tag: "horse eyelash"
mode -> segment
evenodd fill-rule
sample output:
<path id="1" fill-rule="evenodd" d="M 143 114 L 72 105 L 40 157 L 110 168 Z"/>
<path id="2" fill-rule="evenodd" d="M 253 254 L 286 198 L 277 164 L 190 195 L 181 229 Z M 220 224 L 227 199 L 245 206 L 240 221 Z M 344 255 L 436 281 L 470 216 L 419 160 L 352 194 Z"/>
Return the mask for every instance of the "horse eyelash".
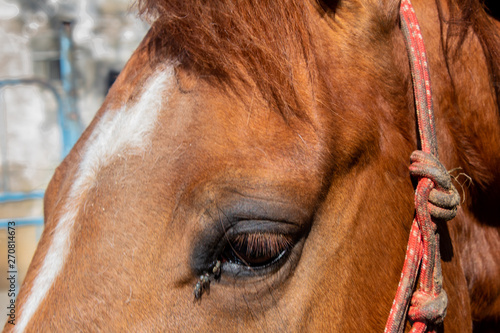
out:
<path id="1" fill-rule="evenodd" d="M 248 233 L 237 235 L 232 239 L 233 246 L 237 248 L 246 248 L 246 252 L 245 255 L 250 256 L 266 256 L 273 257 L 278 255 L 292 247 L 293 242 L 290 236 L 276 233 Z"/>

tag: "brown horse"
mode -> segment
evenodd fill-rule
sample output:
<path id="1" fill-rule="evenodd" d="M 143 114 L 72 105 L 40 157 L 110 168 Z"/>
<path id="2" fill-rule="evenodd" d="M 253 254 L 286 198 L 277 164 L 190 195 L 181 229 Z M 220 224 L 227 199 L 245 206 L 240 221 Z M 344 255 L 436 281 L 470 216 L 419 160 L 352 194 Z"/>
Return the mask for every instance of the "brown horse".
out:
<path id="1" fill-rule="evenodd" d="M 17 302 L 15 326 L 6 324 L 6 332 L 139 331 L 256 331 L 382 332 L 397 288 L 414 211 L 414 185 L 408 171 L 410 153 L 419 148 L 410 68 L 399 19 L 399 0 L 278 1 L 200 0 L 144 0 L 139 3 L 142 13 L 154 21 L 152 28 L 115 83 L 99 113 L 53 176 L 45 198 L 45 229 Z M 462 201 L 455 220 L 439 224 L 444 285 L 449 302 L 443 330 L 453 332 L 498 330 L 500 314 L 500 134 L 500 24 L 485 11 L 478 0 L 413 0 L 427 50 L 433 86 L 437 136 L 442 164 L 451 172 Z"/>

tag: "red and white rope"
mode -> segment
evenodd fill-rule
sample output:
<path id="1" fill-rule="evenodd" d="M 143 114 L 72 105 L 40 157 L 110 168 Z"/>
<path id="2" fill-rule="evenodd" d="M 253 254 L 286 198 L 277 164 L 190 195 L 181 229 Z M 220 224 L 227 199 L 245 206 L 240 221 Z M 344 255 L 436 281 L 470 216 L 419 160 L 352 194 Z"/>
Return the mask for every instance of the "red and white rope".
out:
<path id="1" fill-rule="evenodd" d="M 401 26 L 409 56 L 414 90 L 418 127 L 420 135 L 421 150 L 413 152 L 411 159 L 410 174 L 418 179 L 418 183 L 415 196 L 416 214 L 411 228 L 405 260 L 401 277 L 391 311 L 384 331 L 394 333 L 404 331 L 407 313 L 412 324 L 411 332 L 435 332 L 436 327 L 441 324 L 446 313 L 447 303 L 447 297 L 442 287 L 441 262 L 439 248 L 439 236 L 436 232 L 436 221 L 450 220 L 455 216 L 459 198 L 458 193 L 451 183 L 450 176 L 438 159 L 438 154 L 436 138 L 430 78 L 424 43 L 416 15 L 410 0 L 402 0 L 400 8 Z M 419 275 L 419 283 L 418 290 L 414 291 L 417 277 Z"/>

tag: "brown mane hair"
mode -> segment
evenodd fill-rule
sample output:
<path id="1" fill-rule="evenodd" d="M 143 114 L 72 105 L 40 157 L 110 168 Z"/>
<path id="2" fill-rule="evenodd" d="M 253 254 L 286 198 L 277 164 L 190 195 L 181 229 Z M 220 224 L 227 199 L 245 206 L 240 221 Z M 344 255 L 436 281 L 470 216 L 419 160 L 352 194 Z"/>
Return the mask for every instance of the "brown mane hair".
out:
<path id="1" fill-rule="evenodd" d="M 259 0 L 238 1 L 226 0 L 137 0 L 140 14 L 153 21 L 151 34 L 153 42 L 149 45 L 152 49 L 152 61 L 161 61 L 167 57 L 176 60 L 182 68 L 194 71 L 205 79 L 222 82 L 228 82 L 235 78 L 248 82 L 245 78 L 249 78 L 266 99 L 285 115 L 292 113 L 299 114 L 302 102 L 294 84 L 293 61 L 300 61 L 308 64 L 311 82 L 315 78 L 318 69 L 314 67 L 314 36 L 310 22 L 311 18 L 304 1 L 293 0 L 273 1 L 266 1 L 264 6 Z M 483 0 L 448 0 L 449 16 L 443 15 L 439 0 L 435 0 L 440 10 L 441 18 L 450 24 L 445 34 L 445 50 L 450 58 L 461 46 L 470 30 L 476 33 L 483 48 L 490 71 L 492 87 L 500 101 L 500 42 L 500 38 L 496 32 L 494 20 L 484 9 Z M 319 4 L 319 10 L 335 10 L 338 1 L 324 1 L 316 0 Z"/>
<path id="2" fill-rule="evenodd" d="M 222 0 L 211 1 L 207 0 L 139 0 L 139 8 L 141 15 L 145 15 L 154 21 L 151 32 L 153 41 L 151 45 L 154 59 L 165 59 L 165 56 L 176 60 L 182 68 L 194 71 L 206 79 L 224 82 L 236 78 L 248 83 L 249 79 L 270 103 L 274 104 L 284 115 L 300 113 L 301 102 L 294 83 L 293 61 L 302 61 L 309 65 L 312 56 L 311 35 L 308 12 L 303 1 L 290 0 L 278 1 L 267 1 L 265 7 L 257 0 L 240 1 Z M 314 71 L 311 67 L 311 79 Z"/>

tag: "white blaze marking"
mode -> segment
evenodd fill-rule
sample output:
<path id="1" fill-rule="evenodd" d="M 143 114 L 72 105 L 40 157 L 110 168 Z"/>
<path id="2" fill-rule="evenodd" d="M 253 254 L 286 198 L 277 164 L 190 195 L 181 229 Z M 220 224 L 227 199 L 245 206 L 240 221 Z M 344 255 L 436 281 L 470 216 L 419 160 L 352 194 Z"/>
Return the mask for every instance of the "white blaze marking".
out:
<path id="1" fill-rule="evenodd" d="M 173 68 L 169 66 L 161 72 L 155 74 L 145 85 L 142 96 L 138 102 L 132 105 L 125 105 L 119 110 L 107 110 L 97 124 L 89 138 L 74 182 L 71 188 L 60 219 L 54 230 L 52 242 L 48 250 L 40 270 L 33 283 L 30 294 L 23 307 L 22 315 L 14 328 L 14 332 L 23 332 L 27 325 L 47 294 L 50 288 L 61 271 L 70 247 L 70 238 L 80 207 L 82 195 L 94 186 L 99 170 L 110 162 L 118 153 L 135 152 L 143 150 L 149 143 L 148 137 L 154 128 L 166 91 L 172 86 Z"/>

